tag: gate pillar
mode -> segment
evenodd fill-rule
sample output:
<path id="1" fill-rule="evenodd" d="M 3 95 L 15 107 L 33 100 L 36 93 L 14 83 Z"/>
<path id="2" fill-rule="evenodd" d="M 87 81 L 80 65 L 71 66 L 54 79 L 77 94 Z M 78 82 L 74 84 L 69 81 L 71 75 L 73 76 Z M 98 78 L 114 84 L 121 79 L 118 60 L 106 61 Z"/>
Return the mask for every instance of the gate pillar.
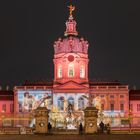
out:
<path id="1" fill-rule="evenodd" d="M 35 132 L 38 133 L 48 133 L 48 114 L 49 112 L 47 108 L 45 107 L 38 107 L 35 111 Z"/>
<path id="2" fill-rule="evenodd" d="M 84 130 L 86 134 L 92 134 L 97 132 L 97 125 L 98 111 L 95 107 L 87 107 L 84 111 L 85 117 L 84 115 L 85 125 L 85 130 Z"/>

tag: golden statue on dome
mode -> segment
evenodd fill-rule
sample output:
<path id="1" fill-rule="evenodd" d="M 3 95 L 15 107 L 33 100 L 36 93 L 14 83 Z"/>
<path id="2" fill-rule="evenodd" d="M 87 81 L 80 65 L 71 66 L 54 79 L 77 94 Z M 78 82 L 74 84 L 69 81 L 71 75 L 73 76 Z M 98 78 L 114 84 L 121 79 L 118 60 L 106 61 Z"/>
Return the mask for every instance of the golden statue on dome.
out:
<path id="1" fill-rule="evenodd" d="M 73 16 L 72 14 L 75 9 L 75 8 L 76 7 L 71 4 L 72 5 L 68 6 L 70 13 L 70 17 L 74 17 Z"/>

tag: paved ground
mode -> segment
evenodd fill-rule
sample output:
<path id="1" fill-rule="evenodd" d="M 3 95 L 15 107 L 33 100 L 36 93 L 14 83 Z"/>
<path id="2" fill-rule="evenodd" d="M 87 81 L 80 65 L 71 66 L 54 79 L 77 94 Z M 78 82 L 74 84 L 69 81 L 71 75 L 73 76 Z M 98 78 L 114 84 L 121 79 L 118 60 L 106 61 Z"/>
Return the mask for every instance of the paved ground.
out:
<path id="1" fill-rule="evenodd" d="M 47 136 L 39 135 L 0 135 L 0 140 L 140 140 L 140 135 L 136 134 L 135 135 L 133 134 L 126 135 L 122 134 L 123 135 L 118 134 L 114 135 L 113 134 L 111 135 L 45 135 Z"/>

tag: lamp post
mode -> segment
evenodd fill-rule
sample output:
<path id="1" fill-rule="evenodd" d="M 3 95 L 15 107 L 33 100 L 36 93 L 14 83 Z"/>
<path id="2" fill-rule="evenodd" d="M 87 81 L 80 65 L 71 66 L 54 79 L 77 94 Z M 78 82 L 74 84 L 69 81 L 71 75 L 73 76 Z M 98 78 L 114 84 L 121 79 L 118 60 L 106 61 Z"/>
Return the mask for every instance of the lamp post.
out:
<path id="1" fill-rule="evenodd" d="M 128 116 L 129 118 L 128 117 L 129 121 L 129 132 L 133 131 L 132 130 L 132 121 L 131 123 L 132 119 L 132 112 L 130 108 Z"/>
<path id="2" fill-rule="evenodd" d="M 99 114 L 100 121 L 103 121 L 104 120 L 104 116 L 102 108 L 101 111 L 100 109 L 98 116 Z"/>
<path id="3" fill-rule="evenodd" d="M 3 122 L 5 117 L 4 113 L 6 112 L 3 110 L 0 112 L 2 113 L 1 117 L 2 125 L 2 129 L 3 127 Z"/>

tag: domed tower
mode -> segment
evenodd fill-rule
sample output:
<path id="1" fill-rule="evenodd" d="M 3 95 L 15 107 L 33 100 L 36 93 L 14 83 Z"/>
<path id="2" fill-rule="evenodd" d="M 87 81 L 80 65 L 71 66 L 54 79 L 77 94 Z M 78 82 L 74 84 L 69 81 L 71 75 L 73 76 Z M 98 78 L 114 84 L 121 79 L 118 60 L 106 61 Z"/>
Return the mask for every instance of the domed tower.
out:
<path id="1" fill-rule="evenodd" d="M 77 24 L 73 17 L 73 14 L 72 14 L 75 9 L 75 7 L 71 5 L 69 6 L 70 14 L 68 19 L 66 22 L 66 31 L 64 32 L 64 36 L 63 38 L 59 38 L 54 44 L 54 53 L 55 51 L 54 58 L 54 85 L 61 84 L 71 81 L 88 86 L 88 61 L 89 63 L 88 54 L 88 41 L 87 41 L 83 38 L 79 38 L 78 35 L 78 33 L 76 29 L 76 24 Z"/>

